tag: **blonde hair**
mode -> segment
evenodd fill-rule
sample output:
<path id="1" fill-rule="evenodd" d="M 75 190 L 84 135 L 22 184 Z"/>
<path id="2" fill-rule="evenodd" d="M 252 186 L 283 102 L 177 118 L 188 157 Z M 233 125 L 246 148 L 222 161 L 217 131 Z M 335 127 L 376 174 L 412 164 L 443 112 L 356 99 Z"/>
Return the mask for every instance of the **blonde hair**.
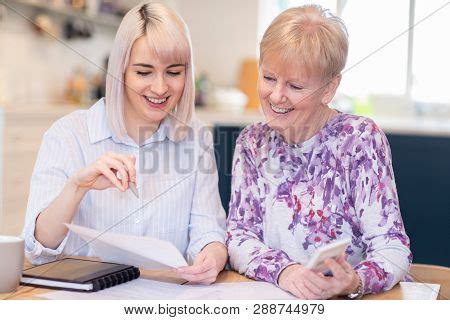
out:
<path id="1" fill-rule="evenodd" d="M 194 106 L 194 77 L 192 53 L 192 48 L 189 31 L 185 23 L 177 13 L 162 4 L 151 2 L 137 5 L 128 12 L 123 19 L 117 32 L 108 63 L 108 70 L 106 80 L 106 115 L 112 131 L 122 141 L 127 133 L 124 120 L 124 74 L 129 62 L 130 52 L 135 41 L 142 36 L 146 36 L 149 45 L 159 58 L 165 59 L 169 58 L 186 65 L 186 78 L 183 92 L 177 105 L 170 115 L 171 119 L 171 124 L 169 132 L 169 137 L 174 140 L 179 140 L 184 138 L 187 132 L 186 127 L 190 120 Z"/>
<path id="2" fill-rule="evenodd" d="M 348 36 L 346 28 L 342 20 L 325 9 L 317 5 L 304 5 L 306 6 L 297 7 L 286 10 L 276 17 L 266 31 L 260 44 L 260 66 L 265 59 L 270 60 L 275 59 L 280 68 L 285 68 L 284 72 L 295 67 L 299 67 L 303 69 L 310 75 L 317 75 L 323 78 L 332 78 L 340 73 L 345 66 L 348 52 Z"/>

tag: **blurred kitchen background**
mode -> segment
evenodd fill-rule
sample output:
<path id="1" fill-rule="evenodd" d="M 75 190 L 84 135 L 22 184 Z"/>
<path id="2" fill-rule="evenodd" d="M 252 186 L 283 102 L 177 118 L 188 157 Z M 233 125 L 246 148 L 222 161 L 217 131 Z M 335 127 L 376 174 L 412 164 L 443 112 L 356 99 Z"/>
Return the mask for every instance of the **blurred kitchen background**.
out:
<path id="1" fill-rule="evenodd" d="M 340 110 L 372 117 L 386 132 L 391 145 L 402 214 L 411 239 L 415 262 L 431 263 L 450 266 L 450 254 L 446 244 L 450 242 L 450 93 L 448 77 L 450 70 L 450 6 L 448 1 L 436 0 L 327 0 L 321 1 L 275 0 L 167 0 L 161 1 L 177 10 L 190 28 L 193 43 L 197 86 L 196 114 L 214 129 L 220 180 L 219 185 L 224 208 L 228 207 L 231 164 L 234 142 L 242 127 L 251 122 L 262 120 L 256 90 L 258 44 L 264 31 L 275 16 L 286 8 L 307 3 L 321 4 L 345 20 L 350 37 L 350 52 L 342 83 L 332 106 Z M 56 119 L 79 108 L 87 108 L 104 93 L 104 73 L 110 48 L 123 14 L 141 1 L 75 0 L 42 0 L 22 1 L 0 0 L 0 151 L 0 234 L 19 234 L 23 225 L 30 177 L 43 134 Z"/>

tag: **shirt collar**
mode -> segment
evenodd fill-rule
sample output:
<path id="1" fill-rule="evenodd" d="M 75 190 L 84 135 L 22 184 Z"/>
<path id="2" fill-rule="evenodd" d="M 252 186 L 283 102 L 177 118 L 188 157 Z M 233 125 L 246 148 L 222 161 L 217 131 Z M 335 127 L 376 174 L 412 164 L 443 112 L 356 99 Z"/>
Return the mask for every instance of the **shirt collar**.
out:
<path id="1" fill-rule="evenodd" d="M 147 139 L 142 145 L 144 145 L 155 142 L 161 142 L 165 140 L 166 138 L 170 139 L 169 131 L 170 129 L 170 119 L 168 115 L 166 118 L 162 120 L 158 128 L 154 134 Z"/>
<path id="2" fill-rule="evenodd" d="M 106 113 L 105 99 L 103 98 L 96 103 L 88 110 L 87 119 L 87 124 L 89 135 L 90 142 L 93 144 L 106 139 L 111 138 L 116 142 L 120 142 L 118 138 L 114 134 L 111 129 L 109 125 Z M 163 142 L 166 138 L 170 139 L 169 131 L 170 131 L 171 122 L 170 117 L 166 117 L 160 124 L 156 132 L 143 143 L 143 145 L 155 142 Z M 126 136 L 124 142 L 128 144 L 135 144 L 129 136 Z"/>

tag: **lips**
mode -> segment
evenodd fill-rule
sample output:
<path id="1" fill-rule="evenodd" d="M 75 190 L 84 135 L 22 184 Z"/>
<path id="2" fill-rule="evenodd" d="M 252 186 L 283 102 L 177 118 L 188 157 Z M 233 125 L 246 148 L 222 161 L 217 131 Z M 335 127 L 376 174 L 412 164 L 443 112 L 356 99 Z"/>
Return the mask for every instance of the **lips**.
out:
<path id="1" fill-rule="evenodd" d="M 152 97 L 146 96 L 144 95 L 143 97 L 149 107 L 161 109 L 165 107 L 167 105 L 170 98 L 170 96 L 165 97 L 161 97 L 155 98 L 157 97 Z"/>
<path id="2" fill-rule="evenodd" d="M 270 102 L 269 103 L 270 107 L 273 112 L 277 114 L 286 114 L 295 109 L 293 108 L 283 108 L 275 105 Z"/>

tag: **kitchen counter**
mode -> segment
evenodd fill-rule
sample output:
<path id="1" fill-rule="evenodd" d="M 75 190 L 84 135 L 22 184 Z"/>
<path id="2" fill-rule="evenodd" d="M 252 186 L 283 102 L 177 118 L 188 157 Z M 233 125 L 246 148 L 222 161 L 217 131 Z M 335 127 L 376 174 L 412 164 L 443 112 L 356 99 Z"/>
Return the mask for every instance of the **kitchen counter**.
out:
<path id="1" fill-rule="evenodd" d="M 412 135 L 427 136 L 450 137 L 450 118 L 413 117 L 409 115 L 404 117 L 383 115 L 368 116 L 373 119 L 382 130 L 387 134 Z M 198 118 L 202 120 L 205 124 L 212 126 L 216 125 L 223 126 L 239 126 L 243 127 L 251 123 L 264 121 L 264 116 L 260 110 L 255 110 L 245 111 L 240 113 L 217 109 L 209 106 L 195 108 L 195 112 Z M 21 115 L 34 116 L 42 115 L 47 116 L 61 117 L 69 113 L 82 108 L 76 105 L 63 104 L 59 105 L 29 106 L 20 106 L 14 107 L 8 106 L 0 108 L 0 112 L 5 112 L 15 117 L 20 117 Z"/>
<path id="2" fill-rule="evenodd" d="M 397 116 L 391 117 L 384 115 L 375 116 L 370 116 L 385 133 L 390 134 L 410 135 L 431 136 L 450 137 L 450 118 L 446 119 L 440 119 L 413 117 L 407 117 L 401 118 Z M 245 126 L 253 122 L 264 121 L 264 117 L 259 110 L 247 111 L 240 113 L 233 113 L 221 110 L 216 110 L 212 108 L 196 108 L 196 114 L 206 125 L 235 126 Z"/>

